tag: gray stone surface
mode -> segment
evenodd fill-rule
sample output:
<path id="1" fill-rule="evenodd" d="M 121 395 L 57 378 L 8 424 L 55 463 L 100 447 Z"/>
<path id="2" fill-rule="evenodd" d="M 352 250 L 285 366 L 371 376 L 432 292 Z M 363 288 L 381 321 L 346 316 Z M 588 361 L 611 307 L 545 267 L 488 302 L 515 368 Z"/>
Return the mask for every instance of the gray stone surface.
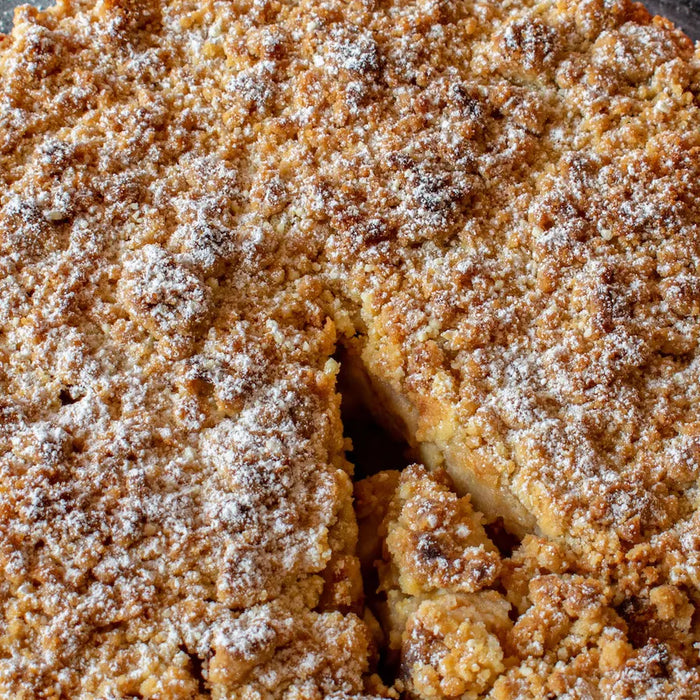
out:
<path id="1" fill-rule="evenodd" d="M 670 0 L 659 0 L 657 1 L 649 0 L 643 3 L 652 11 L 656 13 L 667 17 L 679 26 L 692 38 L 697 41 L 700 41 L 700 0 L 685 0 L 682 2 Z"/>
<path id="2" fill-rule="evenodd" d="M 15 6 L 16 7 L 23 4 L 32 4 L 38 7 L 45 7 L 51 4 L 50 0 L 27 3 L 27 0 L 0 0 L 0 33 L 6 33 L 10 31 L 12 26 L 12 19 Z"/>

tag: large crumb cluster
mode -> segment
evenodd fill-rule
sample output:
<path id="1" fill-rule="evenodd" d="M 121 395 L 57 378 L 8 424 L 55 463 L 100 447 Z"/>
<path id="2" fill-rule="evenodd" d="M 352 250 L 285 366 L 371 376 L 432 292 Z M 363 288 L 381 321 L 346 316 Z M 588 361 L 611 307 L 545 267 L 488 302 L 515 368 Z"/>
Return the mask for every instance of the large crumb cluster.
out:
<path id="1" fill-rule="evenodd" d="M 384 516 L 380 525 L 371 528 L 381 553 L 374 563 L 378 568 L 380 597 L 372 604 L 386 631 L 389 663 L 398 668 L 397 687 L 413 698 L 483 698 L 489 700 L 523 700 L 554 697 L 605 700 L 620 698 L 694 700 L 700 689 L 693 604 L 682 590 L 669 584 L 654 585 L 633 599 L 623 600 L 614 586 L 583 572 L 577 560 L 555 543 L 529 534 L 511 555 L 501 559 L 483 526 L 481 514 L 473 510 L 468 497 L 457 498 L 445 473 L 430 474 L 415 464 L 401 473 L 381 472 L 356 484 L 360 530 L 370 536 L 364 525 L 378 511 Z M 472 562 L 472 571 L 457 577 L 452 573 L 466 557 Z M 439 583 L 434 579 L 436 570 L 442 573 Z"/>
<path id="2" fill-rule="evenodd" d="M 380 633 L 363 603 L 357 530 L 332 355 L 341 342 L 374 398 L 434 472 L 444 469 L 464 501 L 420 469 L 407 472 L 389 505 L 397 477 L 383 477 L 373 522 L 387 530 L 380 578 L 390 607 L 382 623 L 403 667 L 405 691 L 425 697 L 697 698 L 700 569 L 700 53 L 685 35 L 628 0 L 458 0 L 61 0 L 46 12 L 20 8 L 11 34 L 0 39 L 0 695 L 15 699 L 353 698 L 395 695 L 374 674 Z M 501 557 L 482 527 L 497 518 L 524 541 L 511 557 Z"/>

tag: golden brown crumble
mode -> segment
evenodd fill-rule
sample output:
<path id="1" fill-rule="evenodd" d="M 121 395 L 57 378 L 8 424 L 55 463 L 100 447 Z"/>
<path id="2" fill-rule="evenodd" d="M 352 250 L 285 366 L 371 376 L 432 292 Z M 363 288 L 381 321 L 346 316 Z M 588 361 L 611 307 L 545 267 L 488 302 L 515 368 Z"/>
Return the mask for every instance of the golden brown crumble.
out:
<path id="1" fill-rule="evenodd" d="M 388 647 L 400 655 L 406 692 L 427 697 L 697 698 L 700 586 L 698 283 L 700 212 L 700 51 L 681 32 L 629 0 L 463 0 L 61 0 L 46 12 L 20 7 L 12 34 L 0 38 L 0 693 L 9 698 L 349 698 L 387 695 L 374 667 L 380 631 L 364 609 L 359 559 L 380 558 Z M 366 383 L 434 475 L 417 468 L 358 487 L 360 527 L 378 536 L 359 545 L 332 355 L 339 342 L 366 375 Z M 497 518 L 524 540 L 511 557 L 500 557 L 482 527 Z"/>
<path id="2" fill-rule="evenodd" d="M 379 589 L 387 598 L 374 603 L 388 637 L 389 659 L 399 666 L 397 687 L 413 698 L 486 698 L 496 700 L 562 697 L 606 699 L 619 698 L 695 698 L 700 684 L 693 619 L 694 608 L 681 588 L 667 584 L 646 589 L 638 598 L 621 601 L 615 587 L 582 573 L 578 562 L 545 539 L 528 534 L 512 555 L 502 561 L 481 525 L 482 515 L 471 508 L 468 497 L 457 498 L 445 476 L 414 465 L 401 472 L 382 472 L 357 484 L 359 528 L 371 513 L 362 509 L 369 501 L 378 500 L 385 515 L 377 534 L 383 556 L 375 562 L 379 572 Z M 437 587 L 426 572 L 450 571 L 463 560 L 451 551 L 453 543 L 463 541 L 466 532 L 472 543 L 471 559 L 477 567 L 487 552 L 494 576 L 446 577 Z"/>

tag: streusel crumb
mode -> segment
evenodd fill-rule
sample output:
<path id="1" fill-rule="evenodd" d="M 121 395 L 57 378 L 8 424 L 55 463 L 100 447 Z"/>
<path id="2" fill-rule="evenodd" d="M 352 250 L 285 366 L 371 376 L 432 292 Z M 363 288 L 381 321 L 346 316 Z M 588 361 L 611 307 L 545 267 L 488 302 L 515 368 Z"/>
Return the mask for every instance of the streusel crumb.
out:
<path id="1" fill-rule="evenodd" d="M 697 697 L 700 587 L 699 414 L 700 52 L 682 32 L 628 0 L 61 0 L 47 11 L 19 7 L 11 34 L 0 37 L 0 695 L 9 698 L 359 698 L 392 694 L 374 672 L 383 635 L 365 605 L 358 556 L 382 558 L 387 648 L 401 655 L 406 689 L 430 697 Z M 387 532 L 359 547 L 333 355 L 341 343 L 364 373 L 368 390 L 432 473 L 408 470 L 389 504 L 391 476 L 375 500 Z M 523 543 L 512 557 L 501 557 L 483 527 L 497 519 Z"/>
<path id="2" fill-rule="evenodd" d="M 634 600 L 635 610 L 649 609 L 646 619 L 629 611 L 630 600 L 622 602 L 614 587 L 583 573 L 580 563 L 543 539 L 528 535 L 510 557 L 501 560 L 480 524 L 482 516 L 452 492 L 444 475 L 434 475 L 414 465 L 401 474 L 379 531 L 384 556 L 375 562 L 384 599 L 375 603 L 389 637 L 390 658 L 398 667 L 399 686 L 413 698 L 487 698 L 494 700 L 555 697 L 614 698 L 694 698 L 700 686 L 693 616 L 694 609 L 681 589 L 668 585 L 651 588 Z M 452 542 L 461 540 L 468 531 L 479 544 L 462 550 L 478 566 L 484 551 L 491 552 L 496 576 L 475 581 L 470 572 L 454 576 L 453 569 L 462 560 L 451 551 Z M 396 479 L 385 471 L 358 484 L 357 490 L 368 492 Z M 424 573 L 441 568 L 453 574 L 438 586 Z M 363 529 L 363 512 L 357 513 Z"/>

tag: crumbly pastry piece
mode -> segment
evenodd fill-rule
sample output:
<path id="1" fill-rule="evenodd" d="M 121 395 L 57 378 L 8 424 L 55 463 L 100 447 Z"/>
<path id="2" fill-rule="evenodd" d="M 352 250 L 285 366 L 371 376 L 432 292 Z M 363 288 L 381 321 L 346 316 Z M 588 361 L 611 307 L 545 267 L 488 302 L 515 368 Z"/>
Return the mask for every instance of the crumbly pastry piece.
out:
<path id="1" fill-rule="evenodd" d="M 428 476 L 425 470 L 413 465 L 402 472 L 396 493 L 385 517 L 387 523 L 386 546 L 390 552 L 395 576 L 402 591 L 410 595 L 434 590 L 447 589 L 471 593 L 493 584 L 499 573 L 500 557 L 495 547 L 487 537 L 480 520 L 481 516 L 473 511 L 468 496 L 460 498 L 438 481 L 441 475 Z"/>
<path id="2" fill-rule="evenodd" d="M 476 697 L 488 689 L 504 670 L 501 640 L 511 625 L 508 613 L 511 605 L 493 588 L 500 572 L 500 556 L 483 529 L 481 515 L 472 509 L 468 497 L 459 498 L 450 490 L 447 475 L 429 475 L 423 466 L 413 465 L 401 472 L 383 472 L 357 483 L 358 519 L 361 533 L 366 529 L 366 520 L 373 524 L 374 513 L 364 507 L 373 500 L 385 504 L 377 509 L 385 514 L 380 527 L 375 530 L 382 556 L 378 561 L 379 591 L 387 600 L 378 599 L 374 606 L 387 633 L 388 662 L 399 667 L 398 686 L 414 697 L 471 697 Z"/>
<path id="3" fill-rule="evenodd" d="M 233 116 L 243 92 L 228 84 L 246 74 L 226 67 L 225 55 L 209 66 L 204 45 L 210 29 L 189 16 L 198 9 L 175 3 L 63 3 L 47 13 L 20 10 L 13 35 L 2 42 L 0 264 L 0 482 L 0 607 L 0 696 L 9 698 L 62 697 L 78 698 L 319 697 L 372 692 L 369 663 L 373 641 L 359 617 L 361 582 L 354 550 L 357 535 L 335 383 L 335 328 L 325 309 L 313 249 L 291 218 L 275 216 L 286 196 L 278 174 L 256 163 L 266 149 L 235 142 Z M 215 10 L 238 22 L 232 7 Z"/>
<path id="4" fill-rule="evenodd" d="M 617 698 L 694 698 L 700 686 L 692 618 L 695 609 L 680 589 L 667 585 L 652 588 L 646 601 L 636 600 L 637 606 L 655 608 L 646 618 L 632 616 L 616 601 L 614 588 L 578 572 L 579 564 L 547 540 L 528 535 L 511 556 L 502 561 L 481 525 L 482 515 L 472 509 L 467 498 L 457 498 L 444 475 L 432 475 L 416 464 L 402 472 L 393 494 L 387 493 L 386 484 L 397 481 L 396 473 L 382 472 L 355 487 L 362 505 L 375 498 L 384 502 L 385 518 L 377 532 L 383 551 L 378 565 L 380 586 L 387 599 L 376 603 L 389 637 L 390 658 L 399 667 L 398 686 L 413 698 L 488 698 L 492 700 L 555 697 L 608 699 Z M 454 574 L 466 558 L 481 568 L 487 553 L 489 575 Z M 362 530 L 365 512 L 360 508 L 357 513 Z M 436 586 L 434 571 L 443 572 Z M 459 542 L 459 557 L 453 551 Z"/>
<path id="5" fill-rule="evenodd" d="M 10 698 L 348 697 L 384 691 L 371 673 L 372 634 L 362 617 L 354 515 L 331 356 L 339 336 L 431 468 L 443 466 L 489 520 L 499 516 L 518 534 L 534 533 L 576 566 L 552 571 L 552 584 L 535 584 L 543 571 L 523 565 L 511 588 L 534 607 L 579 620 L 575 589 L 593 580 L 596 615 L 612 628 L 636 630 L 605 672 L 590 676 L 592 645 L 576 631 L 542 647 L 571 661 L 553 693 L 584 694 L 585 677 L 613 697 L 696 692 L 697 605 L 700 601 L 700 522 L 698 517 L 697 316 L 700 138 L 700 56 L 687 37 L 628 0 L 575 2 L 182 0 L 63 0 L 47 12 L 20 9 L 12 35 L 0 41 L 0 690 Z M 460 658 L 473 640 L 480 650 L 473 679 L 457 661 L 448 693 L 483 692 L 498 674 L 504 604 L 494 590 L 473 590 L 481 566 L 495 554 L 473 533 L 451 539 L 455 561 L 414 571 L 405 535 L 425 536 L 411 513 L 395 532 L 408 587 L 427 591 L 417 620 L 456 625 L 447 645 Z M 538 652 L 529 649 L 492 692 L 542 693 L 531 681 Z M 477 602 L 487 594 L 494 611 L 487 621 Z M 452 588 L 449 616 L 437 599 Z"/>

